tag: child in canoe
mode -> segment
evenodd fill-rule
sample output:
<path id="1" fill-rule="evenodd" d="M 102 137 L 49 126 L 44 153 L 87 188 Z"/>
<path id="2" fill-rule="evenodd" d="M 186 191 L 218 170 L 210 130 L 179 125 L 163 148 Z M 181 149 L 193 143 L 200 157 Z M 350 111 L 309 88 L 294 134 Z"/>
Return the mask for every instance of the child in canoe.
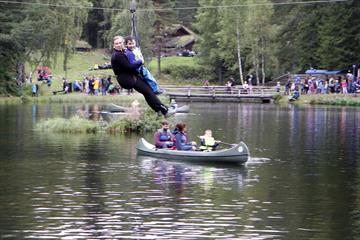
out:
<path id="1" fill-rule="evenodd" d="M 212 131 L 208 129 L 209 130 L 205 130 L 205 132 L 203 136 L 199 136 L 201 145 L 199 148 L 200 150 L 205 151 L 211 151 L 215 150 L 218 145 L 219 145 L 219 141 L 216 141 L 212 135 Z"/>

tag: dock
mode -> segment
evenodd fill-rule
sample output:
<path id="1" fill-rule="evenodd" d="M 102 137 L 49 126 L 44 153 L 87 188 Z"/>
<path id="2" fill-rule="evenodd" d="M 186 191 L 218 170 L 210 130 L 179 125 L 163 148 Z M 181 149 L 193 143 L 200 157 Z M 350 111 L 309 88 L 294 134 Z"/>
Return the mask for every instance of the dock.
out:
<path id="1" fill-rule="evenodd" d="M 272 100 L 274 95 L 277 94 L 273 87 L 269 87 L 253 86 L 252 89 L 244 89 L 240 86 L 235 86 L 231 88 L 224 86 L 191 86 L 185 87 L 167 86 L 165 87 L 166 93 L 170 98 L 180 101 L 191 102 L 251 102 L 270 103 Z"/>

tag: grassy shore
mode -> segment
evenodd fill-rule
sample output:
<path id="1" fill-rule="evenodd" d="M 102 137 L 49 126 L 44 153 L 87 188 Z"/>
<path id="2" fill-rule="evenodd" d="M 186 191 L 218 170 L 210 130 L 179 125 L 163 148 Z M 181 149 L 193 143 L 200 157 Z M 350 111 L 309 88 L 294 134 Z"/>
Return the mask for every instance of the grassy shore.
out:
<path id="1" fill-rule="evenodd" d="M 128 95 L 124 93 L 120 95 L 101 95 L 95 96 L 89 95 L 82 93 L 77 93 L 61 94 L 46 96 L 41 96 L 35 97 L 29 96 L 23 97 L 20 99 L 24 102 L 39 103 L 104 103 L 108 102 L 119 103 L 129 106 L 134 100 L 138 100 L 142 105 L 146 105 L 144 97 L 140 94 L 135 92 L 134 94 Z M 166 97 L 161 95 L 160 99 L 166 102 Z M 0 100 L 1 103 L 1 97 Z"/>
<path id="2" fill-rule="evenodd" d="M 313 94 L 311 95 L 301 95 L 299 99 L 295 101 L 291 102 L 292 104 L 303 105 L 327 105 L 348 106 L 360 106 L 360 94 Z M 289 104 L 288 97 L 283 95 L 279 101 L 280 104 Z"/>
<path id="3" fill-rule="evenodd" d="M 2 97 L 0 95 L 0 104 L 21 104 L 23 102 L 21 98 L 19 97 L 4 97 L 6 96 Z"/>
<path id="4" fill-rule="evenodd" d="M 75 80 L 81 81 L 86 76 L 93 76 L 102 77 L 113 76 L 113 69 L 93 70 L 94 64 L 100 65 L 110 61 L 110 54 L 102 49 L 87 52 L 76 52 L 69 61 L 66 72 L 63 68 L 63 54 L 59 53 L 57 61 L 51 68 L 51 72 L 53 76 L 53 82 L 51 87 L 46 89 L 46 91 L 41 94 L 53 93 L 51 92 L 62 89 L 63 78 L 66 77 L 71 83 Z M 163 85 L 167 85 L 169 84 L 174 85 L 184 82 L 182 81 L 176 81 L 167 74 L 169 68 L 184 68 L 196 65 L 194 58 L 179 57 L 173 56 L 175 57 L 166 57 L 161 59 L 161 65 L 162 73 L 161 77 L 157 77 L 157 62 L 154 57 L 150 62 L 146 64 L 157 79 L 158 82 Z M 26 72 L 35 71 L 27 63 L 26 68 Z M 42 82 L 36 82 L 42 86 Z M 112 80 L 116 81 L 114 76 Z M 37 76 L 33 73 L 34 78 Z M 200 79 L 198 83 L 202 83 Z"/>
<path id="5" fill-rule="evenodd" d="M 134 118 L 134 117 L 130 115 L 122 119 L 110 122 L 102 121 L 93 121 L 83 117 L 76 115 L 68 119 L 62 118 L 56 118 L 46 119 L 42 120 L 35 125 L 35 130 L 40 131 L 46 132 L 63 133 L 98 133 L 102 132 L 107 133 L 123 133 L 136 132 L 134 133 L 153 132 L 160 127 L 163 118 L 156 115 L 150 108 L 145 111 L 138 117 Z"/>
<path id="6" fill-rule="evenodd" d="M 0 97 L 0 104 L 20 104 L 25 102 L 34 103 L 104 103 L 108 102 L 117 103 L 121 105 L 128 106 L 135 100 L 139 101 L 141 105 L 146 105 L 145 101 L 142 95 L 138 93 L 136 93 L 128 96 L 125 92 L 121 95 L 117 95 L 113 96 L 109 95 L 103 96 L 91 96 L 81 93 L 72 93 L 68 94 L 48 95 L 43 96 L 33 97 L 28 95 L 20 97 Z M 312 95 L 302 95 L 297 101 L 291 102 L 291 104 L 304 105 L 327 105 L 350 106 L 360 106 L 360 94 L 316 94 Z M 284 96 L 278 95 L 274 96 L 275 102 L 282 104 L 289 104 L 288 97 Z M 165 103 L 169 101 L 169 100 L 165 95 L 161 95 L 160 99 Z"/>

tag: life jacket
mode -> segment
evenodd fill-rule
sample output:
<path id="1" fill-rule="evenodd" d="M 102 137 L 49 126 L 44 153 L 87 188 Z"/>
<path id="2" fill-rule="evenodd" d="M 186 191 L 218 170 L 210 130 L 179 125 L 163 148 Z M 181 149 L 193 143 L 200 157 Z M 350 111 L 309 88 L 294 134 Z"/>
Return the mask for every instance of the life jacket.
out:
<path id="1" fill-rule="evenodd" d="M 215 144 L 216 143 L 214 138 L 212 137 L 205 137 L 204 140 L 204 145 L 207 146 L 214 146 Z"/>
<path id="2" fill-rule="evenodd" d="M 171 140 L 171 135 L 170 131 L 163 131 L 163 129 L 159 129 L 158 131 L 160 132 L 159 139 L 159 141 L 164 142 L 171 141 L 172 139 Z"/>
<path id="3" fill-rule="evenodd" d="M 204 137 L 201 142 L 201 146 L 198 148 L 201 150 L 212 151 L 214 147 L 216 144 L 216 142 L 214 138 L 212 137 Z"/>

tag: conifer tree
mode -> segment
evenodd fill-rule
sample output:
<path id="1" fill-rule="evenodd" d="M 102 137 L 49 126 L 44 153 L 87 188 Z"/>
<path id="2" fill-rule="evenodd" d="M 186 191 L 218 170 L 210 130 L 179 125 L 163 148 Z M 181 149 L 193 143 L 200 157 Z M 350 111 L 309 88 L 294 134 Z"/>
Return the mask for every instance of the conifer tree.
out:
<path id="1" fill-rule="evenodd" d="M 197 32 L 199 32 L 199 38 L 196 44 L 196 50 L 199 54 L 198 58 L 200 63 L 204 68 L 207 74 L 207 78 L 214 79 L 217 74 L 219 81 L 221 85 L 223 82 L 224 61 L 220 55 L 218 48 L 219 47 L 218 34 L 217 34 L 220 30 L 220 14 L 218 8 L 203 8 L 199 9 L 196 17 L 197 21 L 195 25 Z M 200 0 L 199 2 L 200 6 L 218 6 L 218 1 L 214 0 Z"/>

